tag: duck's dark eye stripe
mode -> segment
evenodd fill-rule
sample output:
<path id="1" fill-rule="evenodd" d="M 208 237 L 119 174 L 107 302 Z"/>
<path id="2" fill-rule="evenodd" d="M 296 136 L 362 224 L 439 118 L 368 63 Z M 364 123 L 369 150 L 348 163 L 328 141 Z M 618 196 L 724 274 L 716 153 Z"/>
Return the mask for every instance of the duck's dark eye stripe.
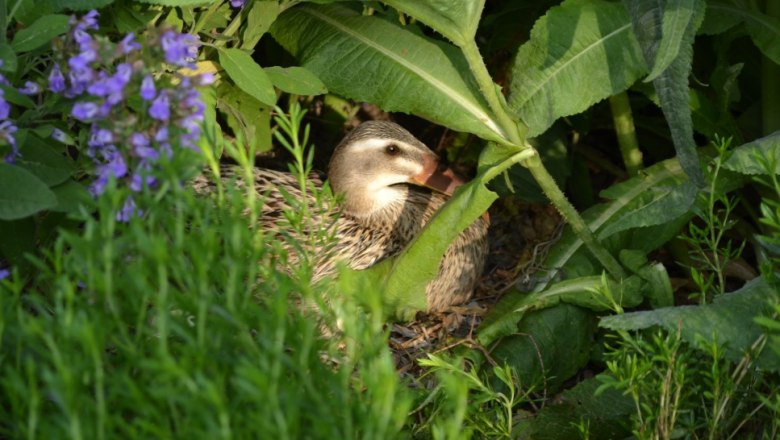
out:
<path id="1" fill-rule="evenodd" d="M 385 149 L 386 153 L 390 155 L 396 155 L 401 152 L 400 147 L 399 147 L 395 144 L 389 144 Z"/>

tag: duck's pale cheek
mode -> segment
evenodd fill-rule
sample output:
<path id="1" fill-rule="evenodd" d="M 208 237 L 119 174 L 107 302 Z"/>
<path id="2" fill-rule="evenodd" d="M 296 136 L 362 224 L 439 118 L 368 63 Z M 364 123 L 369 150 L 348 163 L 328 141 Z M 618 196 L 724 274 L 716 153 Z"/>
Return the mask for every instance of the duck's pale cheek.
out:
<path id="1" fill-rule="evenodd" d="M 391 187 L 384 187 L 375 191 L 374 196 L 373 211 L 375 212 L 383 209 L 389 206 L 400 202 L 402 203 L 405 199 L 407 191 L 403 188 L 390 186 Z"/>

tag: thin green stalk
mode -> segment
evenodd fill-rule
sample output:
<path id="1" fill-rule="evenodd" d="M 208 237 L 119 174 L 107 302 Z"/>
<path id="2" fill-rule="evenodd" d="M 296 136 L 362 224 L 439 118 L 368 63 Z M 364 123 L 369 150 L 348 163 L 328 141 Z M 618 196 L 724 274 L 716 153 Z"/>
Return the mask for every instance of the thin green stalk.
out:
<path id="1" fill-rule="evenodd" d="M 780 66 L 764 55 L 762 61 L 762 126 L 764 135 L 768 135 L 780 129 L 780 82 L 777 81 L 780 76 Z M 766 15 L 776 19 L 780 19 L 780 2 L 773 0 L 766 0 Z"/>
<path id="2" fill-rule="evenodd" d="M 526 131 L 525 125 L 514 120 L 507 112 L 503 102 L 503 97 L 499 96 L 497 85 L 493 82 L 492 78 L 487 70 L 475 41 L 472 39 L 461 48 L 466 59 L 483 95 L 487 101 L 490 108 L 497 119 L 503 132 L 503 136 L 511 143 L 517 145 L 522 145 L 522 137 L 520 131 L 519 126 L 523 126 L 523 131 Z"/>
<path id="3" fill-rule="evenodd" d="M 616 279 L 624 278 L 625 274 L 620 264 L 604 247 L 599 244 L 585 222 L 557 185 L 552 177 L 543 165 L 538 154 L 529 157 L 524 164 L 529 170 L 543 191 L 578 236 L 609 273 Z"/>
<path id="4" fill-rule="evenodd" d="M 208 20 L 221 5 L 221 2 L 214 2 L 199 18 L 195 25 L 190 29 L 190 33 L 194 34 L 198 34 L 202 29 L 205 25 Z"/>
<path id="5" fill-rule="evenodd" d="M 642 154 L 639 148 L 630 103 L 626 92 L 622 92 L 609 98 L 614 124 L 615 130 L 621 153 L 626 169 L 630 175 L 634 175 L 643 168 Z"/>
<path id="6" fill-rule="evenodd" d="M 567 199 L 545 167 L 536 153 L 526 159 L 524 163 L 544 192 L 570 225 L 574 231 L 613 277 L 620 279 L 625 275 L 621 266 L 609 252 L 597 242 L 587 225 L 576 210 Z M 536 152 L 522 137 L 520 127 L 526 132 L 525 125 L 513 119 L 507 111 L 503 103 L 503 97 L 499 96 L 498 89 L 489 74 L 480 54 L 475 41 L 471 41 L 460 47 L 466 59 L 483 95 L 498 121 L 509 144 Z"/>

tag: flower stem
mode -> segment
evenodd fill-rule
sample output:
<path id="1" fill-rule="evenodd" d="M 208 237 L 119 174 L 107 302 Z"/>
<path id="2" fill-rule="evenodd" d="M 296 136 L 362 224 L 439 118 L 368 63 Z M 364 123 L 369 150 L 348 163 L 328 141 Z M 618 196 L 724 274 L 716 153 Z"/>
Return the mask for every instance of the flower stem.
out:
<path id="1" fill-rule="evenodd" d="M 634 175 L 643 168 L 642 154 L 639 148 L 631 109 L 627 93 L 623 92 L 609 98 L 610 107 L 611 107 L 615 130 L 621 153 L 626 169 L 630 175 Z"/>

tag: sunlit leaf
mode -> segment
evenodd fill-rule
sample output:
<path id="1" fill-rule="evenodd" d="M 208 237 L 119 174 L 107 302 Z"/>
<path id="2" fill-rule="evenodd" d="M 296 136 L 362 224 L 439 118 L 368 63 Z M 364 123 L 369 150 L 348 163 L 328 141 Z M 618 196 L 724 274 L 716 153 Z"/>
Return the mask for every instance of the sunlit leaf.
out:
<path id="1" fill-rule="evenodd" d="M 569 0 L 559 6 L 551 8 L 532 28 L 530 40 L 521 46 L 515 59 L 511 77 L 509 105 L 529 127 L 529 136 L 535 136 L 546 130 L 556 119 L 581 112 L 607 97 L 623 91 L 648 71 L 632 29 L 628 15 L 621 4 L 602 1 Z"/>
<path id="2" fill-rule="evenodd" d="M 29 26 L 18 31 L 15 35 L 11 43 L 11 47 L 18 53 L 31 51 L 51 42 L 53 38 L 68 31 L 69 27 L 69 17 L 65 15 L 59 15 L 55 14 L 41 17 Z"/>
<path id="3" fill-rule="evenodd" d="M 231 48 L 219 50 L 219 60 L 221 65 L 230 77 L 240 89 L 264 104 L 272 107 L 276 101 L 276 95 L 270 80 L 265 72 L 252 58 L 249 54 L 242 50 Z"/>
<path id="4" fill-rule="evenodd" d="M 461 46 L 474 38 L 484 4 L 484 0 L 429 0 L 425 1 L 413 0 L 383 0 L 388 4 L 408 15 L 426 24 L 447 38 L 455 44 Z"/>
<path id="5" fill-rule="evenodd" d="M 754 175 L 759 174 L 767 174 L 768 171 L 763 164 L 763 160 L 769 160 L 769 162 L 774 164 L 774 173 L 780 174 L 780 131 L 761 138 L 760 138 L 736 148 L 723 164 L 724 168 L 744 174 Z"/>
<path id="6" fill-rule="evenodd" d="M 697 306 L 682 306 L 630 313 L 606 317 L 601 320 L 600 326 L 614 330 L 637 330 L 659 325 L 670 331 L 680 331 L 683 339 L 697 347 L 702 343 L 711 343 L 714 337 L 717 343 L 723 346 L 726 357 L 735 362 L 739 361 L 762 333 L 762 328 L 752 320 L 757 316 L 772 312 L 768 300 L 778 293 L 761 277 L 747 283 L 738 291 L 717 296 L 712 304 Z M 780 371 L 780 354 L 766 349 L 756 358 L 756 366 L 773 371 Z"/>
<path id="7" fill-rule="evenodd" d="M 280 15 L 270 30 L 275 39 L 298 59 L 302 65 L 316 74 L 331 92 L 345 97 L 377 104 L 385 110 L 415 114 L 458 131 L 470 132 L 487 139 L 500 141 L 506 137 L 495 121 L 470 74 L 469 68 L 460 51 L 453 46 L 415 33 L 382 18 L 374 16 L 363 16 L 351 9 L 338 4 L 324 6 L 307 4 L 292 8 Z"/>

